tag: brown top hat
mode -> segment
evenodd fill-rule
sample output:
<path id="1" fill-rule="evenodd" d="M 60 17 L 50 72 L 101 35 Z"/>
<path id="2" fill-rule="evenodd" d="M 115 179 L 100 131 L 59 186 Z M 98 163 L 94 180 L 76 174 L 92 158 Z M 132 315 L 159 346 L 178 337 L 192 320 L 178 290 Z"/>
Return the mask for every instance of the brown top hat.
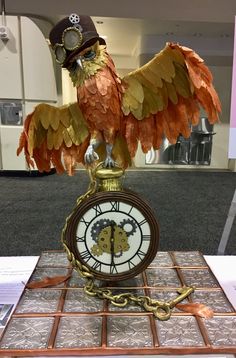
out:
<path id="1" fill-rule="evenodd" d="M 57 61 L 63 66 L 61 67 L 67 67 L 71 58 L 75 55 L 80 52 L 84 49 L 92 45 L 97 41 L 101 44 L 106 44 L 103 38 L 99 37 L 94 24 L 90 16 L 82 15 L 72 14 L 65 18 L 64 18 L 55 25 L 51 31 L 49 35 L 50 42 L 55 53 Z"/>

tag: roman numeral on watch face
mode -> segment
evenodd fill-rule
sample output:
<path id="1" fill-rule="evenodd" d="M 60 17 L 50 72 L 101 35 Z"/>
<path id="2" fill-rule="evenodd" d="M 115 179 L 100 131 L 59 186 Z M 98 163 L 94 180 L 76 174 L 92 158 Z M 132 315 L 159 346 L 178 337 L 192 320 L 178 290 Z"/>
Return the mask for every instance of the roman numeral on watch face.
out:
<path id="1" fill-rule="evenodd" d="M 89 251 L 87 250 L 83 250 L 85 251 L 80 252 L 80 255 L 82 259 L 86 262 L 87 262 L 91 259 L 91 255 Z"/>
<path id="2" fill-rule="evenodd" d="M 95 261 L 93 265 L 91 266 L 94 270 L 99 271 L 101 272 L 101 268 L 102 264 L 100 262 L 96 261 Z"/>
<path id="3" fill-rule="evenodd" d="M 140 259 L 140 260 L 144 260 L 143 259 L 146 255 L 146 253 L 139 249 L 136 254 Z"/>
<path id="4" fill-rule="evenodd" d="M 137 224 L 140 226 L 141 226 L 147 223 L 147 221 L 148 220 L 144 219 Z"/>
<path id="5" fill-rule="evenodd" d="M 136 266 L 130 259 L 128 262 L 129 271 L 130 270 Z"/>
<path id="6" fill-rule="evenodd" d="M 95 215 L 97 216 L 103 212 L 100 206 L 101 205 L 97 205 L 94 207 L 93 208 L 95 211 Z"/>
<path id="7" fill-rule="evenodd" d="M 110 272 L 111 274 L 115 274 L 119 272 L 118 271 L 116 267 L 116 265 L 112 264 L 110 267 Z"/>
<path id="8" fill-rule="evenodd" d="M 81 223 L 85 224 L 86 227 L 88 227 L 90 223 L 88 220 L 87 222 L 83 216 L 81 219 Z"/>
<path id="9" fill-rule="evenodd" d="M 79 242 L 84 243 L 85 241 L 85 236 L 79 237 L 80 236 L 76 236 L 76 242 Z"/>
<path id="10" fill-rule="evenodd" d="M 119 211 L 120 203 L 117 201 L 113 201 L 115 202 L 110 202 L 111 206 L 111 211 Z"/>

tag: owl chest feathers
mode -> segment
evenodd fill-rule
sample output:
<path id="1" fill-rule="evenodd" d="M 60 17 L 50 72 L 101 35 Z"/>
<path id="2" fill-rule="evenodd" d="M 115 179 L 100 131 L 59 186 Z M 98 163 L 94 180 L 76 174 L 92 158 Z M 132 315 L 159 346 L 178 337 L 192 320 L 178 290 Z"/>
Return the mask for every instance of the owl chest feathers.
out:
<path id="1" fill-rule="evenodd" d="M 124 89 L 118 76 L 115 71 L 114 64 L 109 62 L 103 67 L 99 69 L 96 73 L 85 80 L 82 85 L 77 87 L 77 96 L 79 105 L 90 128 L 104 132 L 111 131 L 119 131 L 123 114 L 121 107 L 121 100 Z"/>

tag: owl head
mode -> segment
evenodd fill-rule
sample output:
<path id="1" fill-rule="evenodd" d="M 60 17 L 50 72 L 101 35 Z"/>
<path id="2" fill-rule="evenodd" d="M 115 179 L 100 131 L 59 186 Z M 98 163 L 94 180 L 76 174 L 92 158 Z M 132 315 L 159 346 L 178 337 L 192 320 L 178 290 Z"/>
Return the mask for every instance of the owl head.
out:
<path id="1" fill-rule="evenodd" d="M 85 53 L 87 52 L 86 49 L 88 49 L 93 45 L 98 42 L 98 44 L 105 45 L 105 42 L 103 38 L 99 37 L 94 24 L 90 16 L 83 15 L 71 14 L 71 15 L 63 19 L 56 24 L 51 31 L 49 35 L 50 42 L 56 58 L 57 62 L 61 64 L 61 66 L 67 68 L 71 66 L 71 63 L 77 54 L 82 54 L 86 57 Z M 88 53 L 88 60 L 92 59 L 92 55 Z"/>
<path id="2" fill-rule="evenodd" d="M 107 64 L 108 60 L 108 55 L 106 51 L 106 46 L 102 45 L 101 46 L 98 41 L 96 43 L 84 49 L 80 52 L 75 54 L 70 60 L 67 66 L 67 70 L 69 71 L 70 77 L 73 83 L 73 85 L 77 87 L 83 85 L 84 81 L 90 77 L 94 75 Z"/>

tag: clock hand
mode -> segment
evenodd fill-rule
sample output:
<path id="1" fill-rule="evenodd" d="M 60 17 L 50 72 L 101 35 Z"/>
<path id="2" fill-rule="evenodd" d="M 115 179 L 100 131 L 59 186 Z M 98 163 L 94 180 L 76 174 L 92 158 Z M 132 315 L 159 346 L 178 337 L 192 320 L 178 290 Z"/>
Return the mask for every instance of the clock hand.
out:
<path id="1" fill-rule="evenodd" d="M 114 234 L 115 228 L 114 230 L 115 223 L 113 220 L 111 223 L 111 234 L 110 238 L 111 248 L 111 266 L 114 266 Z"/>

